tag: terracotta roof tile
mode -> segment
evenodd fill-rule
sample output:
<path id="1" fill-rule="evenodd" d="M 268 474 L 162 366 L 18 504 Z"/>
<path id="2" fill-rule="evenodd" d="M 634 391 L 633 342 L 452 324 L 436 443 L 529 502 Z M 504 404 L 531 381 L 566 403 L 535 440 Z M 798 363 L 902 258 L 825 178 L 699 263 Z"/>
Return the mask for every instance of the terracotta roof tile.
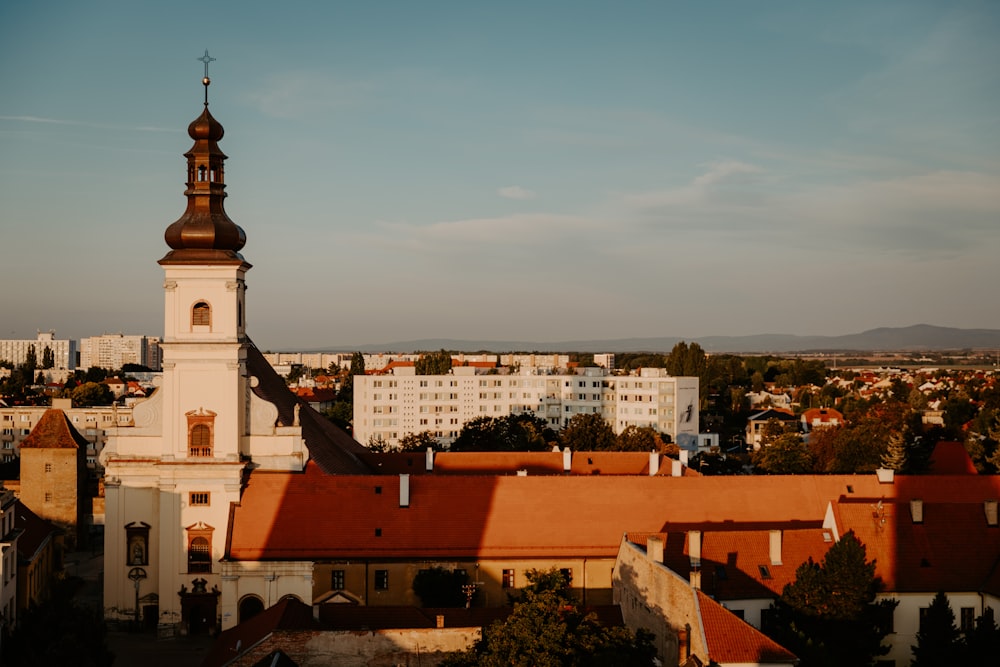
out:
<path id="1" fill-rule="evenodd" d="M 702 591 L 697 591 L 697 598 L 710 661 L 721 665 L 734 664 L 785 663 L 795 664 L 799 661 L 796 656 L 752 626 L 725 609 Z"/>
<path id="2" fill-rule="evenodd" d="M 68 418 L 62 410 L 53 408 L 45 411 L 31 432 L 20 444 L 20 449 L 33 448 L 51 448 L 72 449 L 87 448 L 88 442 L 72 425 Z"/>

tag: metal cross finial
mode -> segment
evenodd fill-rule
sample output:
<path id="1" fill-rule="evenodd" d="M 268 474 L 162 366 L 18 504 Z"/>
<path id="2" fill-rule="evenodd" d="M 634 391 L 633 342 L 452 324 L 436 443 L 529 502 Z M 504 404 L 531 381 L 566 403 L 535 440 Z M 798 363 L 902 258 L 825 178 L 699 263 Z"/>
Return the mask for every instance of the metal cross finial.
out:
<path id="1" fill-rule="evenodd" d="M 208 48 L 206 49 L 204 54 L 201 58 L 195 59 L 204 63 L 204 76 L 207 80 L 208 76 L 208 71 L 209 63 L 217 59 L 209 56 Z"/>

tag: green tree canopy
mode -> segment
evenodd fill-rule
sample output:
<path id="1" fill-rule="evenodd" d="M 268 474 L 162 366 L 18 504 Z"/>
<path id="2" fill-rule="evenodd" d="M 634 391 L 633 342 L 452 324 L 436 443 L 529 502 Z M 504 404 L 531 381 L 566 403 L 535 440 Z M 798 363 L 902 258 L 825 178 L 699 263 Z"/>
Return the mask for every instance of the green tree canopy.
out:
<path id="1" fill-rule="evenodd" d="M 425 353 L 415 362 L 415 371 L 417 375 L 442 375 L 450 373 L 452 368 L 452 358 L 450 353 L 443 349 L 437 352 Z"/>
<path id="2" fill-rule="evenodd" d="M 875 576 L 875 562 L 867 560 L 865 546 L 849 531 L 829 549 L 822 562 L 817 564 L 811 558 L 797 569 L 795 581 L 787 585 L 778 601 L 772 607 L 772 616 L 765 629 L 774 639 L 801 658 L 801 667 L 834 667 L 871 665 L 875 657 L 887 653 L 890 648 L 881 642 L 888 633 L 887 617 L 899 602 L 893 601 L 874 602 L 880 582 Z"/>
<path id="3" fill-rule="evenodd" d="M 400 451 L 409 452 L 425 452 L 429 448 L 436 450 L 441 450 L 441 444 L 427 431 L 423 431 L 418 433 L 407 433 L 400 441 Z"/>
<path id="4" fill-rule="evenodd" d="M 54 358 L 54 354 L 50 346 L 46 346 L 43 351 L 42 358 L 42 369 L 50 369 L 54 367 L 55 362 Z"/>
<path id="5" fill-rule="evenodd" d="M 496 622 L 484 629 L 482 640 L 472 649 L 449 659 L 445 664 L 454 667 L 561 667 L 570 665 L 584 667 L 648 667 L 656 655 L 651 634 L 641 631 L 634 636 L 627 628 L 602 626 L 593 614 L 583 614 L 567 591 L 565 577 L 557 570 L 540 571 L 529 570 L 526 575 L 530 583 L 513 601 L 513 610 L 507 619 Z"/>
<path id="6" fill-rule="evenodd" d="M 814 461 L 813 454 L 797 433 L 785 433 L 776 438 L 771 444 L 763 446 L 752 454 L 752 461 L 757 471 L 766 474 L 808 474 L 813 471 Z"/>
<path id="7" fill-rule="evenodd" d="M 559 433 L 559 441 L 562 447 L 568 447 L 574 451 L 614 451 L 618 444 L 617 439 L 611 426 L 599 413 L 578 413 L 573 416 L 568 423 Z"/>
<path id="8" fill-rule="evenodd" d="M 71 397 L 74 405 L 85 407 L 101 405 L 110 405 L 113 401 L 113 394 L 107 385 L 95 382 L 85 382 L 72 390 Z"/>
<path id="9" fill-rule="evenodd" d="M 543 451 L 549 448 L 551 442 L 555 440 L 555 435 L 542 419 L 526 413 L 497 417 L 481 417 L 467 422 L 451 445 L 451 451 Z"/>

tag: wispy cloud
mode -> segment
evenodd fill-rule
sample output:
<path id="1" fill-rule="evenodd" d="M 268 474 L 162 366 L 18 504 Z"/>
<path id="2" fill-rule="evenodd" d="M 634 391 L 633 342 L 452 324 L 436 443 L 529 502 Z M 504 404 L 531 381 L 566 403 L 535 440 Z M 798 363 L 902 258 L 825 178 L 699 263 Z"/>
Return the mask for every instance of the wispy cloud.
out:
<path id="1" fill-rule="evenodd" d="M 516 185 L 500 187 L 497 191 L 500 196 L 507 199 L 518 200 L 528 200 L 535 199 L 537 195 L 534 191 Z"/>
<path id="2" fill-rule="evenodd" d="M 50 118 L 26 115 L 14 116 L 0 115 L 0 121 L 5 121 L 53 125 L 82 127 L 107 130 L 121 130 L 145 132 L 176 132 L 176 128 L 169 128 L 150 126 L 137 126 L 114 124 L 97 123 L 66 119 Z"/>

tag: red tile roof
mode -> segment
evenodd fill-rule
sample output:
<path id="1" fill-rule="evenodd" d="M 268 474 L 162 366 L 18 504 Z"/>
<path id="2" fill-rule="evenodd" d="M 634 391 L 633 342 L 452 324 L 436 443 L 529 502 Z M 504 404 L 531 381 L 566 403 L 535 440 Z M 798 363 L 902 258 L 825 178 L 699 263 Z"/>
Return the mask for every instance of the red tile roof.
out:
<path id="1" fill-rule="evenodd" d="M 382 475 L 327 475 L 310 463 L 303 473 L 253 472 L 233 517 L 228 556 L 236 560 L 386 557 L 527 557 L 543 553 L 551 557 L 614 557 L 625 530 L 640 532 L 727 529 L 737 526 L 752 527 L 817 528 L 821 523 L 829 503 L 852 497 L 875 498 L 894 493 L 902 500 L 920 496 L 926 503 L 938 501 L 982 503 L 984 499 L 1000 497 L 1000 476 L 962 477 L 959 486 L 949 486 L 949 477 L 897 477 L 895 485 L 880 485 L 874 475 L 697 477 L 576 475 L 532 476 L 415 475 L 409 478 L 410 507 L 399 508 L 399 476 Z"/>
<path id="2" fill-rule="evenodd" d="M 721 606 L 702 591 L 697 591 L 697 599 L 710 660 L 713 664 L 717 663 L 722 666 L 729 664 L 787 663 L 794 664 L 798 662 L 797 657 L 762 633 Z"/>
<path id="3" fill-rule="evenodd" d="M 53 408 L 45 411 L 31 432 L 20 444 L 20 449 L 33 448 L 44 448 L 75 449 L 88 447 L 88 441 L 73 427 L 68 418 L 62 410 Z"/>
<path id="4" fill-rule="evenodd" d="M 959 442 L 937 442 L 930 459 L 931 474 L 978 474 L 974 464 L 963 444 Z"/>
<path id="5" fill-rule="evenodd" d="M 563 452 L 546 451 L 542 452 L 438 452 L 434 454 L 433 473 L 426 472 L 426 453 L 414 452 L 370 453 L 362 456 L 372 469 L 383 474 L 451 474 L 512 475 L 519 470 L 526 470 L 529 475 L 549 475 L 564 474 Z M 572 452 L 570 475 L 649 475 L 649 454 L 641 452 Z M 672 459 L 661 457 L 658 475 L 671 475 Z"/>

